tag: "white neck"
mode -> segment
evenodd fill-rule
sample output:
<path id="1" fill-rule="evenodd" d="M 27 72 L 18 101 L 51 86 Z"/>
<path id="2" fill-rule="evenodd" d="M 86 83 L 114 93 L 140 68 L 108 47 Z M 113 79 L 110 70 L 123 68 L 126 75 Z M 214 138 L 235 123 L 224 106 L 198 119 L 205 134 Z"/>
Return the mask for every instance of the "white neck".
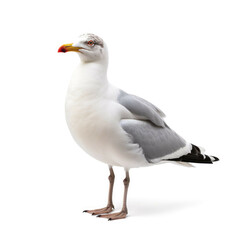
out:
<path id="1" fill-rule="evenodd" d="M 86 63 L 82 62 L 78 65 L 73 74 L 69 85 L 69 91 L 71 91 L 71 94 L 84 95 L 101 94 L 108 85 L 107 74 L 107 65 L 106 63 L 102 61 L 97 61 L 99 62 L 90 62 Z"/>

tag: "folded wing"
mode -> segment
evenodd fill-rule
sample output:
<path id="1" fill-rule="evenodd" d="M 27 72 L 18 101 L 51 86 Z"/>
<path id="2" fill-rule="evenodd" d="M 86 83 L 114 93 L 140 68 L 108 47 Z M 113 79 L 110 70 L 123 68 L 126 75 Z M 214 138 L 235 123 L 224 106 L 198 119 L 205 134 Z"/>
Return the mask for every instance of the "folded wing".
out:
<path id="1" fill-rule="evenodd" d="M 125 132 L 129 135 L 133 143 L 138 144 L 142 149 L 146 159 L 149 162 L 155 163 L 161 160 L 168 159 L 172 159 L 180 157 L 183 155 L 187 154 L 191 151 L 191 147 L 188 147 L 186 141 L 171 129 L 167 125 L 164 121 L 165 114 L 159 109 L 152 104 L 145 100 L 136 96 L 128 94 L 122 91 L 121 90 L 117 101 L 125 107 L 132 113 L 136 116 L 136 119 L 121 119 L 121 126 Z"/>
<path id="2" fill-rule="evenodd" d="M 166 160 L 170 159 L 177 158 L 190 152 L 191 148 L 186 147 L 187 142 L 171 129 L 168 127 L 159 127 L 148 121 L 137 120 L 133 119 L 122 119 L 121 122 L 121 127 L 127 132 L 133 143 L 138 144 L 142 149 L 144 154 L 147 161 L 151 163 L 155 163 L 161 160 Z"/>
<path id="3" fill-rule="evenodd" d="M 165 115 L 161 110 L 152 104 L 145 100 L 141 98 L 134 95 L 128 94 L 120 89 L 120 92 L 118 98 L 118 102 L 125 107 L 139 119 L 148 120 L 150 121 L 157 126 L 162 127 L 166 126 L 165 125 L 163 119 Z"/>

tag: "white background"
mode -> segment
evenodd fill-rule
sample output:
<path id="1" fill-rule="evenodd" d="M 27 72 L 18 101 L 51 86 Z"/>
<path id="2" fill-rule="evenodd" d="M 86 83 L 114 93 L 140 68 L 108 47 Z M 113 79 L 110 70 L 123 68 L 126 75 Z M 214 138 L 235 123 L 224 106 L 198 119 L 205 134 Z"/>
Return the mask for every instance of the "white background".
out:
<path id="1" fill-rule="evenodd" d="M 240 1 L 227 0 L 175 1 L 89 1 L 15 1 L 1 2 L 0 15 L 1 21 L 0 56 L 1 60 L 0 85 L 0 109 L 1 113 L 0 138 L 0 240 L 17 239 L 31 240 L 92 239 L 156 239 L 239 239 L 240 206 L 239 187 L 240 178 L 239 135 L 240 116 L 239 112 L 240 48 Z M 83 209 L 102 207 L 106 204 L 108 187 L 108 171 L 107 166 L 91 158 L 74 143 L 65 123 L 64 112 L 64 101 L 66 89 L 72 72 L 79 60 L 75 53 L 58 54 L 57 50 L 60 45 L 71 42 L 79 35 L 86 32 L 98 34 L 107 42 L 110 56 L 108 79 L 114 84 L 128 92 L 141 96 L 159 106 L 167 115 L 167 123 L 188 141 L 206 148 L 207 153 L 220 157 L 221 161 L 211 165 L 198 165 L 194 168 L 186 168 L 168 164 L 148 168 L 134 169 L 130 171 L 131 180 L 128 197 L 129 217 L 124 220 L 110 222 L 82 213 Z M 116 209 L 120 209 L 122 201 L 124 171 L 116 167 L 116 182 L 114 192 L 114 201 Z"/>

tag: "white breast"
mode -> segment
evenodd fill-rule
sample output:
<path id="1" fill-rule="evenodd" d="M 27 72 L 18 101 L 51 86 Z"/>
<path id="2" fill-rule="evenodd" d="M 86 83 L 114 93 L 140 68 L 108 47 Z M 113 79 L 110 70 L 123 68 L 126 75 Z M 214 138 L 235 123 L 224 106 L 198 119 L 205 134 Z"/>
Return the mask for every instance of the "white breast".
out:
<path id="1" fill-rule="evenodd" d="M 91 98 L 90 96 L 84 98 L 82 95 L 76 96 L 73 92 L 69 91 L 66 98 L 66 118 L 69 129 L 73 137 L 78 144 L 88 153 L 95 158 L 109 164 L 115 165 L 116 163 L 112 162 L 112 160 L 107 158 L 106 154 L 109 152 L 109 140 L 114 132 L 112 129 L 117 122 L 117 114 L 110 110 L 111 108 L 109 102 L 105 100 L 98 97 Z"/>
<path id="2" fill-rule="evenodd" d="M 117 102 L 117 97 L 119 92 L 120 91 L 102 79 L 100 85 L 98 80 L 94 81 L 85 79 L 79 79 L 79 76 L 86 76 L 85 74 L 80 75 L 78 71 L 73 76 L 69 86 L 66 98 L 66 104 L 65 108 L 67 124 L 72 135 L 78 145 L 90 155 L 99 160 L 110 165 L 118 166 L 122 166 L 126 168 L 142 166 L 147 163 L 139 147 L 135 144 L 130 143 L 130 140 L 120 125 L 120 120 L 125 117 L 131 118 L 131 113 Z M 91 77 L 91 74 L 86 75 Z"/>

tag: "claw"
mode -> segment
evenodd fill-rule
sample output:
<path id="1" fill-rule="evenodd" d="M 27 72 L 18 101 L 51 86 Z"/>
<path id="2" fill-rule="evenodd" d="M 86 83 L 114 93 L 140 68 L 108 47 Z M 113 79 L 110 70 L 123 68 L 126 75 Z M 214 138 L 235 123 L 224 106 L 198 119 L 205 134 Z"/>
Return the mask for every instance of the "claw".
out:
<path id="1" fill-rule="evenodd" d="M 120 219 L 126 218 L 127 216 L 127 212 L 125 211 L 121 211 L 119 212 L 110 214 L 98 215 L 98 217 L 105 218 L 109 219 L 107 220 L 110 221 Z"/>
<path id="2" fill-rule="evenodd" d="M 113 206 L 107 206 L 107 207 L 99 209 L 91 210 L 85 210 L 82 212 L 86 212 L 92 215 L 99 215 L 109 213 L 113 211 Z"/>

